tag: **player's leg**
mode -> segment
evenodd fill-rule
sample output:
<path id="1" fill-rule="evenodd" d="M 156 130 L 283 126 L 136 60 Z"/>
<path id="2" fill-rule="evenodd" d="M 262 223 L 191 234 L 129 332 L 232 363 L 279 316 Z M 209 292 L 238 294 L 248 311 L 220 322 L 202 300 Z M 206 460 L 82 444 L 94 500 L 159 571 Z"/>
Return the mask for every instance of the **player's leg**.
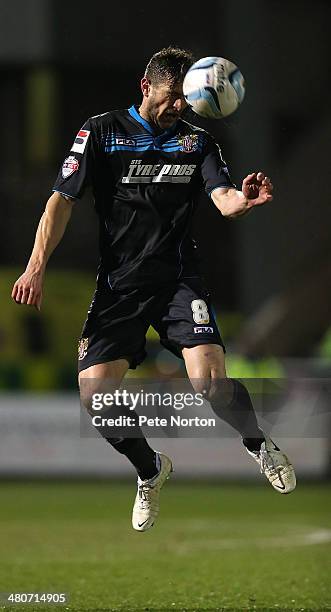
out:
<path id="1" fill-rule="evenodd" d="M 208 344 L 183 349 L 183 355 L 188 375 L 195 390 L 199 392 L 204 391 L 215 413 L 238 431 L 241 435 L 245 446 L 248 452 L 260 466 L 261 472 L 265 474 L 274 489 L 282 493 L 289 493 L 294 490 L 296 483 L 295 472 L 287 457 L 275 444 L 269 436 L 265 435 L 259 427 L 253 406 L 248 392 L 245 386 L 238 380 L 226 378 L 224 354 L 222 347 Z"/>
<path id="2" fill-rule="evenodd" d="M 113 384 L 118 388 L 128 368 L 135 369 L 146 357 L 145 345 L 149 319 L 150 306 L 154 296 L 136 289 L 128 290 L 123 293 L 110 287 L 107 276 L 100 274 L 98 280 L 98 287 L 88 313 L 79 345 L 79 364 L 81 388 L 99 379 L 99 384 L 103 385 L 108 377 L 107 386 Z M 138 490 L 133 509 L 132 523 L 135 530 L 144 531 L 152 526 L 158 513 L 160 491 L 172 468 L 171 460 L 163 454 L 150 448 L 139 427 L 138 418 L 134 421 L 137 429 L 135 436 L 130 426 L 130 435 L 126 436 L 126 431 L 120 433 L 115 441 L 113 435 L 107 435 L 108 441 L 118 451 L 127 456 L 138 472 Z M 133 417 L 133 410 L 128 416 Z"/>
<path id="3" fill-rule="evenodd" d="M 171 295 L 167 307 L 153 325 L 160 334 L 161 343 L 176 355 L 184 358 L 188 374 L 193 386 L 197 392 L 207 391 L 208 397 L 214 412 L 238 431 L 241 435 L 247 450 L 260 464 L 261 469 L 275 488 L 281 492 L 288 492 L 295 487 L 295 478 L 293 469 L 286 457 L 260 429 L 248 391 L 240 381 L 227 378 L 226 374 L 223 344 L 212 309 L 209 293 L 198 278 L 187 278 L 178 282 Z"/>
<path id="4" fill-rule="evenodd" d="M 160 334 L 161 343 L 177 355 L 184 358 L 187 372 L 194 388 L 198 391 L 206 390 L 213 408 L 220 418 L 224 419 L 239 432 L 252 450 L 258 450 L 264 440 L 263 434 L 258 427 L 255 413 L 247 391 L 240 382 L 227 379 L 225 367 L 223 344 L 212 309 L 209 293 L 199 278 L 181 279 L 170 292 L 169 298 L 157 320 L 153 321 L 153 325 Z"/>
<path id="5" fill-rule="evenodd" d="M 241 434 L 245 446 L 252 451 L 259 451 L 262 444 L 265 440 L 264 435 L 259 427 L 254 409 L 247 389 L 239 380 L 226 378 L 225 358 L 222 346 L 214 344 L 205 344 L 192 347 L 184 347 L 182 351 L 187 373 L 195 390 L 199 392 L 204 392 L 217 416 L 228 423 Z"/>
<path id="6" fill-rule="evenodd" d="M 95 414 L 92 409 L 92 402 L 93 396 L 101 391 L 111 393 L 119 389 L 122 381 L 129 368 L 129 361 L 123 358 L 108 362 L 93 365 L 83 370 L 79 374 L 79 381 L 81 401 L 90 414 Z M 124 435 L 118 437 L 108 436 L 106 427 L 98 430 L 108 443 L 118 452 L 126 456 L 136 469 L 139 477 L 144 480 L 154 477 L 158 472 L 158 458 L 156 453 L 148 444 L 139 426 L 137 424 L 134 428 L 130 429 L 130 437 L 127 437 L 125 427 L 120 433 Z M 117 416 L 117 412 L 125 416 L 138 419 L 136 413 L 123 405 L 113 406 L 101 412 L 101 416 Z"/>
<path id="7" fill-rule="evenodd" d="M 160 490 L 172 470 L 171 460 L 165 455 L 152 449 L 147 442 L 138 424 L 138 415 L 130 409 L 127 416 L 136 419 L 136 426 L 130 430 L 131 436 L 126 438 L 124 430 L 122 437 L 108 437 L 104 431 L 99 431 L 116 451 L 126 456 L 136 469 L 138 476 L 138 488 L 134 504 L 132 516 L 132 526 L 139 531 L 147 531 L 154 523 L 159 511 L 159 502 Z M 80 392 L 83 405 L 91 412 L 92 400 L 94 393 L 99 393 L 101 389 L 111 393 L 118 389 L 130 365 L 128 359 L 119 359 L 114 361 L 94 365 L 81 371 L 79 375 Z M 125 406 L 120 406 L 120 413 L 125 416 Z M 112 415 L 112 408 L 110 408 L 108 416 Z"/>
<path id="8" fill-rule="evenodd" d="M 114 291 L 109 284 L 107 274 L 99 274 L 96 291 L 93 298 L 78 346 L 78 365 L 80 392 L 83 405 L 90 411 L 93 395 L 102 391 L 111 393 L 119 389 L 121 383 L 129 368 L 134 369 L 143 361 L 146 355 L 145 348 L 145 337 L 147 328 L 139 316 L 140 308 L 138 291 L 134 290 L 122 294 L 118 291 Z M 118 431 L 119 436 L 107 435 L 105 428 L 98 430 L 116 450 L 127 457 L 135 467 L 140 478 L 148 479 L 158 474 L 157 457 L 146 441 L 138 425 L 134 428 L 124 427 L 123 431 Z M 127 412 L 127 416 L 136 417 L 133 411 L 123 406 L 112 406 L 108 409 L 115 417 L 115 411 Z"/>

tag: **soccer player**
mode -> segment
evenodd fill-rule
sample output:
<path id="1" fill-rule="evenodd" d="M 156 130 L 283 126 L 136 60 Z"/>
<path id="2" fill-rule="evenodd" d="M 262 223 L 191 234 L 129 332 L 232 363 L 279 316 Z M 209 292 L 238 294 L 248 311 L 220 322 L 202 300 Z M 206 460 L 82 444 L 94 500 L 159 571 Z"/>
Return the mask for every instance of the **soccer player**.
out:
<path id="1" fill-rule="evenodd" d="M 187 105 L 182 91 L 183 78 L 194 60 L 188 51 L 169 47 L 154 54 L 148 64 L 141 82 L 142 102 L 125 110 L 111 111 L 88 119 L 79 132 L 64 161 L 39 224 L 32 253 L 26 269 L 13 287 L 12 296 L 17 303 L 41 307 L 43 280 L 47 261 L 64 234 L 74 203 L 82 197 L 86 187 L 91 186 L 100 225 L 100 260 L 96 289 L 80 339 L 78 353 L 79 377 L 83 403 L 89 408 L 93 393 L 100 388 L 100 382 L 110 380 L 117 389 L 129 368 L 135 369 L 145 358 L 145 335 L 151 324 L 159 334 L 162 345 L 184 360 L 187 372 L 195 391 L 205 391 L 215 413 L 238 431 L 250 456 L 254 458 L 275 490 L 285 494 L 291 492 L 296 484 L 294 470 L 287 457 L 259 427 L 248 392 L 241 382 L 226 378 L 224 347 L 211 307 L 209 294 L 197 270 L 190 227 L 197 194 L 204 189 L 223 217 L 237 219 L 272 201 L 272 182 L 263 172 L 253 172 L 245 177 L 239 191 L 232 182 L 218 145 L 207 132 L 183 120 L 181 116 Z M 153 525 L 158 513 L 160 489 L 172 470 L 171 460 L 160 452 L 153 450 L 137 427 L 137 437 L 110 437 L 106 440 L 133 464 L 138 474 L 138 490 L 133 510 L 132 523 L 135 530 L 145 531 Z"/>

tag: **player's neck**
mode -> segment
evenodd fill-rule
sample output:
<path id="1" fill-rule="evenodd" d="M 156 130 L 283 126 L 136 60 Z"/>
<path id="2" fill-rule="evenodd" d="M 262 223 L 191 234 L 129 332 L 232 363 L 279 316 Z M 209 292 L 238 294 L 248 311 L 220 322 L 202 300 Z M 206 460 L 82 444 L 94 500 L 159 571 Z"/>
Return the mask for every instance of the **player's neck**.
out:
<path id="1" fill-rule="evenodd" d="M 159 127 L 153 120 L 153 119 L 147 109 L 142 104 L 138 109 L 138 111 L 140 115 L 144 120 L 148 122 L 151 127 L 156 134 L 160 134 L 165 131 Z"/>

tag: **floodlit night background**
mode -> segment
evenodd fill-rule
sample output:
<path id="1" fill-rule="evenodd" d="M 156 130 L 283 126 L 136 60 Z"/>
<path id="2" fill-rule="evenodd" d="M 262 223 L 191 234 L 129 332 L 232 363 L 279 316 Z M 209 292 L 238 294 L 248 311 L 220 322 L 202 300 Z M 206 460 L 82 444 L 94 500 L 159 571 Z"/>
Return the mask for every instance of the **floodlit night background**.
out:
<path id="1" fill-rule="evenodd" d="M 212 133 L 217 138 L 238 189 L 247 173 L 260 169 L 271 176 L 275 187 L 274 202 L 240 221 L 225 221 L 206 195 L 202 195 L 195 221 L 194 237 L 198 240 L 203 262 L 201 267 L 212 295 L 220 329 L 227 347 L 228 373 L 233 376 L 290 378 L 329 377 L 331 358 L 331 249 L 330 232 L 331 210 L 328 192 L 330 125 L 330 93 L 329 88 L 330 40 L 327 25 L 331 10 L 327 2 L 315 2 L 313 12 L 308 2 L 294 2 L 284 5 L 276 1 L 245 3 L 226 1 L 212 4 L 209 11 L 197 12 L 184 6 L 164 10 L 158 18 L 153 2 L 127 6 L 100 1 L 93 4 L 73 1 L 65 4 L 42 0 L 1 2 L 0 55 L 2 135 L 1 190 L 3 225 L 1 284 L 2 304 L 0 382 L 3 392 L 29 399 L 36 393 L 43 406 L 42 393 L 59 393 L 76 404 L 76 360 L 77 340 L 93 293 L 98 255 L 97 220 L 89 192 L 76 205 L 64 238 L 48 264 L 41 315 L 29 307 L 17 306 L 10 300 L 11 284 L 24 269 L 32 248 L 35 231 L 60 166 L 80 126 L 89 116 L 140 102 L 139 82 L 149 57 L 157 50 L 171 43 L 192 50 L 196 59 L 208 55 L 223 55 L 238 64 L 246 80 L 246 99 L 233 115 L 221 121 L 207 121 L 192 115 L 192 120 Z M 160 346 L 152 328 L 149 333 L 148 358 L 135 374 L 140 377 L 184 376 L 183 364 Z M 6 448 L 4 471 L 10 470 L 11 456 Z M 322 471 L 326 469 L 326 455 L 320 464 Z"/>

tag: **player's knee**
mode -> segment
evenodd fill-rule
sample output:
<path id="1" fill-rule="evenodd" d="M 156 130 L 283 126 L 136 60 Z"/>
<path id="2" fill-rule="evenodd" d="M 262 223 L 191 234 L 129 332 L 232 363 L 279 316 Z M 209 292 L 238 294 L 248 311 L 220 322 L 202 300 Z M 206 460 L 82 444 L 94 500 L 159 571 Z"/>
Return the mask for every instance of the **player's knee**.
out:
<path id="1" fill-rule="evenodd" d="M 204 394 L 202 395 L 207 398 L 209 394 L 210 390 L 210 385 L 211 381 L 210 377 L 201 375 L 193 378 L 190 378 L 190 381 L 195 392 L 200 394 Z"/>
<path id="2" fill-rule="evenodd" d="M 80 389 L 80 396 L 81 404 L 87 411 L 90 415 L 92 415 L 94 410 L 93 403 L 94 405 L 94 398 L 95 394 L 91 391 L 87 391 L 85 388 L 84 390 Z"/>
<path id="3" fill-rule="evenodd" d="M 213 386 L 212 381 L 218 379 L 222 379 L 226 378 L 226 375 L 224 359 L 224 353 L 222 347 L 218 345 L 199 345 L 199 346 L 183 349 L 183 355 L 187 371 L 189 375 L 192 385 L 196 392 L 203 393 L 205 395 L 209 395 Z"/>
<path id="4" fill-rule="evenodd" d="M 91 416 L 95 415 L 96 411 L 99 413 L 103 412 L 104 409 L 103 400 L 104 393 L 100 391 L 100 387 L 91 379 L 83 379 L 80 383 L 80 396 L 81 404 L 87 411 Z"/>
<path id="5" fill-rule="evenodd" d="M 204 398 L 210 402 L 216 402 L 221 407 L 226 407 L 232 402 L 234 388 L 232 380 L 227 378 L 226 376 L 209 376 L 211 375 L 198 378 L 191 379 L 191 383 L 196 393 L 203 394 Z"/>

